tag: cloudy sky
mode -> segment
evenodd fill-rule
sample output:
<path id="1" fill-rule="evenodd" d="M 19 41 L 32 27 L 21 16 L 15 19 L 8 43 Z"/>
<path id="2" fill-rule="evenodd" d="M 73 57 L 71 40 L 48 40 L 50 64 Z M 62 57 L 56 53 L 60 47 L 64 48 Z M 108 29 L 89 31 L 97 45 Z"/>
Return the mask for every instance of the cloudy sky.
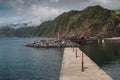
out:
<path id="1" fill-rule="evenodd" d="M 113 9 L 120 9 L 120 0 L 0 0 L 0 25 L 5 24 L 17 23 L 20 22 L 18 23 L 27 22 L 31 22 L 35 24 L 40 24 L 42 21 L 50 19 L 53 19 L 58 15 L 66 11 L 73 10 L 81 10 L 87 7 L 87 6 L 96 5 L 98 4 L 106 8 Z"/>

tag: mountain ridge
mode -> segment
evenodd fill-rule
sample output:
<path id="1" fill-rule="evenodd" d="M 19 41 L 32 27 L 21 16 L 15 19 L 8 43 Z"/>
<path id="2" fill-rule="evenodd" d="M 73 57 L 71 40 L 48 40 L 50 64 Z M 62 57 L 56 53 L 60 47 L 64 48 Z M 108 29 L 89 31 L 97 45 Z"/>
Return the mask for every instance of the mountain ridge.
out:
<path id="1" fill-rule="evenodd" d="M 33 37 L 36 36 L 40 36 L 55 37 L 57 34 L 57 32 L 61 32 L 63 37 L 66 36 L 68 36 L 72 34 L 76 34 L 82 31 L 86 32 L 86 36 L 92 36 L 101 37 L 105 37 L 120 36 L 120 12 L 117 10 L 110 10 L 102 7 L 98 5 L 94 6 L 90 6 L 81 11 L 74 10 L 68 11 L 70 12 L 65 12 L 62 14 L 56 17 L 54 20 L 50 21 L 46 21 L 40 24 L 40 25 L 33 28 L 32 27 L 28 28 L 18 29 L 20 30 L 15 30 L 13 34 L 15 35 L 13 36 L 20 36 L 15 34 L 17 33 L 15 32 L 19 33 L 17 32 L 21 33 L 21 36 L 29 36 Z M 0 31 L 0 37 L 1 35 L 1 29 Z M 25 33 L 23 31 L 24 29 Z M 22 31 L 23 33 L 20 32 Z"/>

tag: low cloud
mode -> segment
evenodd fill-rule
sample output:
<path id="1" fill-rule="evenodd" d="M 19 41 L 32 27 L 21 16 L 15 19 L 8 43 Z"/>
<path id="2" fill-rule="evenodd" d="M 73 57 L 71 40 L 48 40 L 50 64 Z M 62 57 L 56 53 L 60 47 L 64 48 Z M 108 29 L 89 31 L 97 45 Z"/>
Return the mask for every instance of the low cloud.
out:
<path id="1" fill-rule="evenodd" d="M 58 9 L 51 7 L 46 7 L 33 4 L 30 8 L 25 9 L 21 11 L 21 15 L 22 14 L 25 12 L 26 13 L 25 16 L 31 18 L 28 20 L 32 21 L 33 24 L 39 24 L 43 21 L 51 19 L 53 19 L 64 11 L 65 10 L 59 9 Z"/>
<path id="2" fill-rule="evenodd" d="M 94 0 L 94 3 L 98 4 L 106 8 L 111 9 L 120 9 L 120 4 L 119 6 L 120 0 Z"/>
<path id="3" fill-rule="evenodd" d="M 55 3 L 60 1 L 58 0 L 51 0 L 51 2 L 55 2 Z"/>
<path id="4" fill-rule="evenodd" d="M 62 12 L 62 10 L 57 9 L 49 7 L 44 7 L 36 5 L 32 5 L 32 6 L 29 10 L 28 8 L 27 14 L 31 16 L 40 16 L 42 18 L 52 17 L 56 16 Z"/>
<path id="5" fill-rule="evenodd" d="M 21 22 L 22 19 L 25 22 L 30 22 L 30 21 L 34 23 L 35 24 L 39 24 L 43 21 L 51 19 L 53 19 L 60 14 L 65 11 L 74 10 L 72 9 L 77 10 L 81 10 L 88 6 L 94 5 L 98 5 L 97 4 L 102 6 L 106 8 L 113 9 L 120 9 L 120 4 L 119 6 L 120 0 L 0 0 L 0 14 L 1 22 L 0 20 L 1 24 L 2 22 L 4 23 L 8 21 L 8 22 L 12 22 L 16 21 Z M 21 18 L 11 19 L 13 18 L 4 19 L 2 19 L 7 17 L 19 17 Z"/>

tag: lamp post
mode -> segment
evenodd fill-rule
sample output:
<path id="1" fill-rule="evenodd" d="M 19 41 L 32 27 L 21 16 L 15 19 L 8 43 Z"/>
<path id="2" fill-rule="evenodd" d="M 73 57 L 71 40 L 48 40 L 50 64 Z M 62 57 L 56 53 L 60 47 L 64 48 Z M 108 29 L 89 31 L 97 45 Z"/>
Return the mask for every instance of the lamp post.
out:
<path id="1" fill-rule="evenodd" d="M 84 72 L 84 56 L 83 49 L 84 41 L 85 33 L 83 32 L 81 32 L 81 36 L 82 44 L 81 42 L 82 48 L 82 59 L 81 66 L 82 64 L 81 68 L 82 66 L 81 71 Z"/>
<path id="2" fill-rule="evenodd" d="M 84 72 L 84 54 L 82 50 L 82 67 L 81 71 Z"/>
<path id="3" fill-rule="evenodd" d="M 77 46 L 76 49 L 76 56 L 75 56 L 77 59 Z"/>
<path id="4" fill-rule="evenodd" d="M 60 40 L 60 32 L 58 32 L 58 40 Z"/>

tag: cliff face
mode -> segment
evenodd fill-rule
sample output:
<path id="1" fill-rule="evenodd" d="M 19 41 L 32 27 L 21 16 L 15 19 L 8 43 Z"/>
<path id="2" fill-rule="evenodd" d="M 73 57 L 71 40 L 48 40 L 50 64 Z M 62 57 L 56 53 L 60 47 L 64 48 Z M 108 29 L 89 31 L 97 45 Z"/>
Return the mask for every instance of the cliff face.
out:
<path id="1" fill-rule="evenodd" d="M 81 11 L 73 11 L 75 10 L 68 12 L 66 12 L 60 15 L 52 21 L 47 23 L 48 25 L 44 26 L 46 27 L 45 33 L 44 34 L 40 33 L 43 35 L 53 36 L 57 34 L 58 31 L 62 33 L 64 34 L 62 35 L 66 35 L 74 33 L 79 33 L 81 31 L 85 31 L 88 36 L 94 36 L 107 37 L 116 36 L 120 36 L 120 14 L 119 12 L 106 9 L 98 5 L 90 7 L 88 7 L 85 9 Z M 41 26 L 42 25 L 38 26 L 41 27 Z M 40 32 L 42 32 L 41 30 Z"/>
<path id="2" fill-rule="evenodd" d="M 86 9 L 85 9 L 81 11 L 71 10 L 73 11 L 65 12 L 57 17 L 52 21 L 48 21 L 44 22 L 40 25 L 36 27 L 28 29 L 24 29 L 24 31 L 27 33 L 21 35 L 23 35 L 23 36 L 27 34 L 29 36 L 56 36 L 57 32 L 61 32 L 63 35 L 64 36 L 75 33 L 80 33 L 78 32 L 82 31 L 86 32 L 87 36 L 94 36 L 105 37 L 120 36 L 120 10 L 109 10 L 102 7 L 98 5 L 94 6 L 87 7 Z M 22 31 L 22 29 L 19 29 L 17 32 L 17 33 Z M 15 32 L 14 34 L 16 34 Z"/>

